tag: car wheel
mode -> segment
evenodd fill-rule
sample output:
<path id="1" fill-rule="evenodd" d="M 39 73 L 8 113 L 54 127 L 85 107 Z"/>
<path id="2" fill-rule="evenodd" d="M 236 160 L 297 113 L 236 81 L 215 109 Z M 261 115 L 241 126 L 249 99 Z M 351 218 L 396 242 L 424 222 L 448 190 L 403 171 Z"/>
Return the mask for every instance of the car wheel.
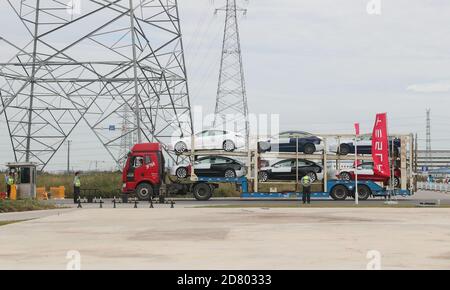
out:
<path id="1" fill-rule="evenodd" d="M 358 199 L 361 200 L 366 200 L 370 197 L 372 193 L 369 187 L 365 185 L 358 185 Z"/>
<path id="2" fill-rule="evenodd" d="M 350 173 L 346 172 L 341 172 L 339 175 L 339 177 L 340 179 L 345 181 L 349 181 L 351 180 L 351 176 Z"/>
<path id="3" fill-rule="evenodd" d="M 309 155 L 314 153 L 316 150 L 315 145 L 310 143 L 309 143 L 305 145 L 304 148 L 304 153 Z"/>
<path id="4" fill-rule="evenodd" d="M 331 196 L 333 200 L 340 201 L 342 201 L 346 199 L 348 195 L 348 188 L 342 185 L 336 185 L 331 191 L 330 197 Z"/>
<path id="5" fill-rule="evenodd" d="M 394 177 L 394 188 L 400 188 L 401 184 L 400 183 L 400 179 L 398 177 Z"/>
<path id="6" fill-rule="evenodd" d="M 262 172 L 259 172 L 258 177 L 259 181 L 262 182 L 267 182 L 267 181 L 269 177 L 268 172 L 264 171 L 260 171 Z"/>
<path id="7" fill-rule="evenodd" d="M 338 154 L 341 155 L 348 155 L 350 152 L 350 147 L 346 144 L 342 144 L 339 146 L 339 150 Z"/>
<path id="8" fill-rule="evenodd" d="M 236 174 L 234 170 L 232 169 L 227 169 L 224 174 L 225 178 L 236 178 Z"/>
<path id="9" fill-rule="evenodd" d="M 311 183 L 315 182 L 317 180 L 317 176 L 315 172 L 309 172 L 308 174 L 307 172 L 307 177 L 308 175 L 311 180 Z"/>
<path id="10" fill-rule="evenodd" d="M 185 142 L 181 141 L 176 143 L 174 149 L 177 154 L 181 154 L 185 152 L 186 150 L 187 152 L 187 146 Z"/>
<path id="11" fill-rule="evenodd" d="M 153 188 L 150 184 L 146 183 L 143 183 L 139 185 L 136 190 L 136 194 L 139 200 L 149 200 L 150 197 L 153 197 Z"/>
<path id="12" fill-rule="evenodd" d="M 188 170 L 184 167 L 179 167 L 176 171 L 176 176 L 181 179 L 182 179 L 186 178 L 188 174 Z"/>
<path id="13" fill-rule="evenodd" d="M 196 200 L 201 201 L 205 201 L 209 200 L 212 196 L 212 191 L 211 187 L 207 184 L 203 183 L 198 183 L 200 184 L 195 185 L 193 189 L 193 193 Z"/>
<path id="14" fill-rule="evenodd" d="M 226 140 L 225 142 L 224 140 L 223 146 L 223 150 L 227 152 L 231 152 L 235 150 L 236 148 L 234 142 L 230 140 Z"/>

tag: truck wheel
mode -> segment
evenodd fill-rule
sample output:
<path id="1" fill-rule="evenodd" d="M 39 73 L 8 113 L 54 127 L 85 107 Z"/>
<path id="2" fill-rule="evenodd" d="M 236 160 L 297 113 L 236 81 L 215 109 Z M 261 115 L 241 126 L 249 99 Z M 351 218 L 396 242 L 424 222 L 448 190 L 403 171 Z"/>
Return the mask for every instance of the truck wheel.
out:
<path id="1" fill-rule="evenodd" d="M 339 150 L 338 154 L 341 155 L 348 155 L 350 152 L 350 147 L 346 144 L 341 144 L 339 147 L 338 152 Z"/>
<path id="2" fill-rule="evenodd" d="M 212 191 L 211 187 L 207 184 L 203 183 L 198 183 L 200 184 L 195 185 L 193 189 L 193 193 L 196 200 L 201 201 L 205 201 L 209 200 L 212 196 Z"/>
<path id="3" fill-rule="evenodd" d="M 365 185 L 358 185 L 358 199 L 363 201 L 368 199 L 371 195 L 372 193 L 369 187 Z"/>
<path id="4" fill-rule="evenodd" d="M 331 196 L 333 200 L 342 201 L 346 199 L 348 195 L 348 188 L 343 185 L 336 185 L 332 190 L 330 196 Z"/>
<path id="5" fill-rule="evenodd" d="M 308 154 L 309 155 L 313 154 L 316 150 L 315 145 L 310 143 L 306 144 L 305 143 L 304 150 L 304 154 Z"/>
<path id="6" fill-rule="evenodd" d="M 142 183 L 137 187 L 136 192 L 137 196 L 139 200 L 149 200 L 149 198 L 153 197 L 153 188 L 150 184 L 146 183 Z"/>

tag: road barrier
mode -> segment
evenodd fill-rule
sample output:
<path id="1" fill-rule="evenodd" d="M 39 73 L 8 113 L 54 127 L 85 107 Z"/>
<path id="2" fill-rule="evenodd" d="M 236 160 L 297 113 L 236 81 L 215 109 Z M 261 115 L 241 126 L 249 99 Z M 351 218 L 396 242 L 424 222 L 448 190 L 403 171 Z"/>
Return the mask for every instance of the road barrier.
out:
<path id="1" fill-rule="evenodd" d="M 37 187 L 36 190 L 36 198 L 39 200 L 48 200 L 48 194 L 45 188 L 46 187 Z"/>
<path id="2" fill-rule="evenodd" d="M 77 208 L 83 208 L 82 204 L 99 204 L 99 208 L 104 208 L 105 203 L 101 197 L 97 198 L 98 197 L 93 197 L 92 200 L 91 200 L 87 198 L 79 197 L 77 200 Z M 161 208 L 175 208 L 175 202 L 173 199 L 160 201 L 160 200 L 153 201 L 153 199 L 150 199 L 149 202 L 150 205 L 149 208 L 156 208 L 154 207 Z M 119 199 L 115 197 L 111 200 L 112 206 L 113 209 L 118 208 L 118 204 L 132 204 L 134 208 L 138 208 L 139 200 L 136 198 L 130 199 L 129 202 L 124 202 L 120 199 Z"/>
<path id="3" fill-rule="evenodd" d="M 60 186 L 58 187 L 50 187 L 50 195 L 52 199 L 65 199 L 65 188 L 64 186 Z"/>
<path id="4" fill-rule="evenodd" d="M 433 183 L 427 182 L 417 182 L 417 189 L 419 190 L 423 190 L 432 191 L 449 193 L 450 191 L 450 184 L 445 183 L 441 183 L 431 182 Z"/>

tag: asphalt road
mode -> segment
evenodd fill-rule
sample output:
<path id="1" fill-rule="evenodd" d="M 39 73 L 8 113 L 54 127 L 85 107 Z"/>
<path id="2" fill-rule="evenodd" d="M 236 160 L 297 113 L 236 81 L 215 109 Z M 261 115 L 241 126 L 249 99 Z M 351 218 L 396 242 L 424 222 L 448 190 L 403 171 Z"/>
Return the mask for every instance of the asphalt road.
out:
<path id="1" fill-rule="evenodd" d="M 217 206 L 249 207 L 253 206 L 270 207 L 277 206 L 281 207 L 286 206 L 301 206 L 301 201 L 293 199 L 250 199 L 228 198 L 214 198 L 208 201 L 198 201 L 193 198 L 173 198 L 176 207 L 194 207 Z M 432 203 L 439 204 L 443 206 L 450 206 L 450 194 L 437 192 L 421 191 L 410 197 L 398 197 L 394 199 L 400 205 L 418 205 L 421 203 Z M 354 199 L 348 199 L 345 201 L 336 201 L 329 199 L 316 199 L 311 201 L 313 206 L 336 207 L 351 206 L 355 204 Z M 375 206 L 384 205 L 386 200 L 383 198 L 375 198 L 364 201 L 360 201 L 360 206 Z M 56 200 L 48 201 L 64 207 L 77 207 L 70 198 L 65 200 Z M 108 208 L 113 207 L 112 199 L 104 199 L 101 207 Z M 117 208 L 133 208 L 135 203 L 131 202 L 127 204 L 116 203 Z M 82 208 L 91 208 L 100 207 L 100 203 L 95 203 L 89 204 L 83 203 Z M 149 203 L 145 201 L 140 201 L 137 205 L 138 208 L 145 207 L 149 207 Z M 154 207 L 170 207 L 170 204 L 156 204 L 155 202 Z"/>

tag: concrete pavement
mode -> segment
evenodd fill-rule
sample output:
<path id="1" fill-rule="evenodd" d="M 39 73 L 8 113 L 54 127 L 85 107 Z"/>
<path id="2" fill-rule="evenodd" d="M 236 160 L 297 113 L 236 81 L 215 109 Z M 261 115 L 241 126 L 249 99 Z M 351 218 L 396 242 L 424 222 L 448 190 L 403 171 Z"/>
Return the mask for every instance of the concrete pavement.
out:
<path id="1" fill-rule="evenodd" d="M 385 269 L 450 269 L 450 209 L 435 209 L 413 208 L 407 209 L 307 208 L 262 209 L 175 208 L 105 209 L 65 210 L 59 214 L 0 227 L 0 269 L 65 269 L 68 261 L 66 257 L 68 251 L 74 250 L 80 252 L 82 269 L 309 269 L 365 269 L 370 260 L 367 253 L 381 253 L 381 267 Z"/>
<path id="2" fill-rule="evenodd" d="M 62 214 L 62 213 L 74 210 L 73 208 L 63 208 L 59 209 L 43 210 L 34 211 L 18 212 L 4 213 L 0 213 L 0 221 L 15 221 L 28 220 L 41 218 L 49 216 L 58 215 Z"/>

